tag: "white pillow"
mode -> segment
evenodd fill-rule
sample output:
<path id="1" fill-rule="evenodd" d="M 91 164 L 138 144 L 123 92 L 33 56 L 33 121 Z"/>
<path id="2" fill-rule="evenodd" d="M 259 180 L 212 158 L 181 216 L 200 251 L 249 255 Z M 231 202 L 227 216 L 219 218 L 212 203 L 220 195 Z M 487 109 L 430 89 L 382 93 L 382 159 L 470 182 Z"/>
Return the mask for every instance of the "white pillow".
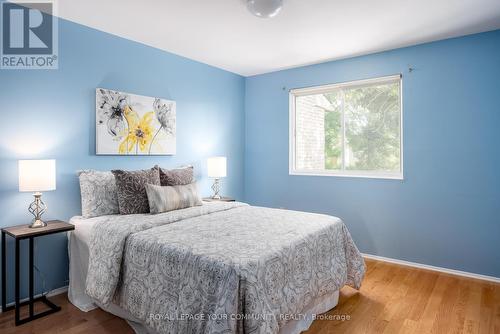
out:
<path id="1" fill-rule="evenodd" d="M 114 175 L 109 171 L 83 170 L 77 172 L 79 178 L 81 194 L 82 214 L 83 218 L 90 218 L 105 215 L 118 214 L 119 212 L 116 183 Z"/>

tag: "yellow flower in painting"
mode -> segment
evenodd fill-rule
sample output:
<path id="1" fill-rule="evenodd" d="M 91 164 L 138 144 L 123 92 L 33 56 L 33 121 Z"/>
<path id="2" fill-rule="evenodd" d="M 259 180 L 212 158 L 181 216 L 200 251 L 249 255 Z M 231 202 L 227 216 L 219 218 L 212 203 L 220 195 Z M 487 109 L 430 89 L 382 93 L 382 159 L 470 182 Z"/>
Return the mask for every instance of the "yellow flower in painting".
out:
<path id="1" fill-rule="evenodd" d="M 133 151 L 135 146 L 135 153 L 142 152 L 146 152 L 146 148 L 149 147 L 149 143 L 152 141 L 153 135 L 153 128 L 151 124 L 154 116 L 154 112 L 148 112 L 140 119 L 139 115 L 127 106 L 123 112 L 128 123 L 128 134 L 119 146 L 119 153 L 124 154 Z"/>

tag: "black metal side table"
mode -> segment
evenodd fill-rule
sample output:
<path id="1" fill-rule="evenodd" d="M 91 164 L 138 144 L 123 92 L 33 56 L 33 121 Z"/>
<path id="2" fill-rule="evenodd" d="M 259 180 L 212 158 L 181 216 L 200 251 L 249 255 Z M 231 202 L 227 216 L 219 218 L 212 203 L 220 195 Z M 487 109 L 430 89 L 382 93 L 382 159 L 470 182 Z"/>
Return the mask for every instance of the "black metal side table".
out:
<path id="1" fill-rule="evenodd" d="M 2 302 L 1 307 L 3 312 L 13 309 L 15 309 L 15 322 L 16 326 L 20 325 L 25 323 L 59 311 L 61 308 L 50 301 L 43 295 L 34 299 L 34 275 L 33 271 L 34 267 L 33 260 L 34 254 L 34 238 L 41 236 L 62 232 L 74 230 L 74 225 L 59 220 L 47 221 L 47 226 L 38 228 L 30 228 L 29 225 L 23 225 L 4 228 L 1 229 L 2 257 Z M 7 307 L 6 302 L 6 234 L 15 239 L 15 304 Z M 20 241 L 24 239 L 29 239 L 29 301 L 20 302 L 20 249 Z M 34 303 L 39 301 L 45 303 L 50 309 L 36 314 L 34 312 Z M 29 305 L 29 316 L 21 320 L 20 313 L 21 306 Z"/>

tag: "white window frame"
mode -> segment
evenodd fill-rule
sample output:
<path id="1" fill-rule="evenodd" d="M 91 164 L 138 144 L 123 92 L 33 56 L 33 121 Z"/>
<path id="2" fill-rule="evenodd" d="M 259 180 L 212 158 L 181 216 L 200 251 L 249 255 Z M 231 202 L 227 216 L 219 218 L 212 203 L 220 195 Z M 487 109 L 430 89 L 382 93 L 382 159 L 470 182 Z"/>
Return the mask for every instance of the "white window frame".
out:
<path id="1" fill-rule="evenodd" d="M 289 92 L 289 175 L 296 175 L 327 176 L 367 178 L 386 179 L 404 180 L 403 163 L 403 82 L 401 74 L 394 75 L 332 84 L 304 88 L 292 89 Z M 400 88 L 400 171 L 396 172 L 361 171 L 343 170 L 299 170 L 295 168 L 296 142 L 296 122 L 295 99 L 300 96 L 325 93 L 335 89 L 347 87 L 360 87 L 373 84 L 394 82 L 399 80 Z M 342 154 L 344 158 L 345 147 L 342 147 Z M 345 133 L 345 127 L 343 123 L 343 130 Z M 346 145 L 343 139 L 342 145 Z M 343 116 L 342 114 L 342 122 L 344 122 Z"/>

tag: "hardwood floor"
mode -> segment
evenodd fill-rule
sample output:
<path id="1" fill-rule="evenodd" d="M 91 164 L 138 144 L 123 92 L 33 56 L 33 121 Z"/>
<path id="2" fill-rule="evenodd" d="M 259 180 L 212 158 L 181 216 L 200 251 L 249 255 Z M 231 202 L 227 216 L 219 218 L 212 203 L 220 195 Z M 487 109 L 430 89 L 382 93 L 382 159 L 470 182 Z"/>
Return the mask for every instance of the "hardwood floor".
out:
<path id="1" fill-rule="evenodd" d="M 489 333 L 500 333 L 500 284 L 407 267 L 373 260 L 366 260 L 368 270 L 360 292 L 348 287 L 342 289 L 338 306 L 326 315 L 350 315 L 350 321 L 338 321 L 318 320 L 313 323 L 307 334 L 326 333 Z"/>
<path id="2" fill-rule="evenodd" d="M 328 320 L 315 320 L 307 334 L 330 333 L 491 333 L 500 333 L 500 285 L 482 281 L 417 269 L 366 259 L 367 267 L 367 274 L 360 292 L 348 287 L 342 288 L 338 307 L 322 316 L 331 318 Z M 90 333 L 94 334 L 109 333 L 134 333 L 125 321 L 101 310 L 96 310 L 86 313 L 80 311 L 68 302 L 65 294 L 51 298 L 62 307 L 62 311 L 18 327 L 14 327 L 13 310 L 0 315 L 0 330 L 1 334 L 24 333 Z"/>
<path id="3" fill-rule="evenodd" d="M 86 333 L 99 334 L 103 333 L 134 334 L 134 332 L 124 320 L 99 309 L 94 310 L 86 313 L 79 310 L 68 301 L 66 294 L 61 294 L 50 298 L 53 302 L 62 307 L 61 311 L 16 327 L 14 324 L 14 310 L 0 314 L 0 334 L 30 334 L 41 333 L 45 334 L 54 333 L 62 333 L 81 334 Z M 36 303 L 40 310 L 44 308 L 43 304 Z M 26 313 L 26 306 L 22 309 Z M 21 317 L 25 316 L 22 312 Z M 36 312 L 39 309 L 35 308 Z"/>

